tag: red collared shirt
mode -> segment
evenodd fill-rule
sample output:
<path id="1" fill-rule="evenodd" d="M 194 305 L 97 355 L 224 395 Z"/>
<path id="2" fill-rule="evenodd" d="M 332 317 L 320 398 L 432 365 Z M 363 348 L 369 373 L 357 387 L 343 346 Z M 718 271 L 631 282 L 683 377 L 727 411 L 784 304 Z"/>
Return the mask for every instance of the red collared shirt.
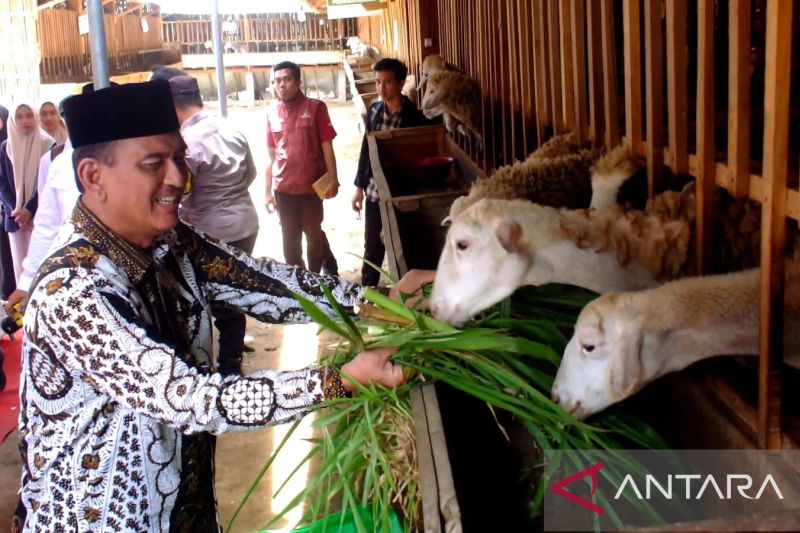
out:
<path id="1" fill-rule="evenodd" d="M 275 149 L 275 156 L 272 166 L 273 184 L 274 190 L 289 194 L 315 194 L 312 184 L 327 171 L 321 144 L 335 138 L 336 134 L 330 120 L 326 105 L 318 100 L 309 98 L 299 92 L 297 97 L 289 102 L 277 101 L 270 106 L 267 113 L 267 146 Z"/>

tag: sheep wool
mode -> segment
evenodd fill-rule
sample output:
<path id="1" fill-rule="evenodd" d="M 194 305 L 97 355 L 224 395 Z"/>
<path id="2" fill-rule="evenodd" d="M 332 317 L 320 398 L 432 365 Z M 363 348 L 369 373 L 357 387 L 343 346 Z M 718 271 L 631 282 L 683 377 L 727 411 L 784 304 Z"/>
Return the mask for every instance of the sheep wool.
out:
<path id="1" fill-rule="evenodd" d="M 489 177 L 475 183 L 468 196 L 459 198 L 451 206 L 450 215 L 451 219 L 482 198 L 501 199 L 524 199 L 542 205 L 554 207 L 585 208 L 589 206 L 592 194 L 590 175 L 590 169 L 598 157 L 595 150 L 581 150 L 572 134 L 555 136 L 535 151 L 524 161 L 499 168 Z"/>

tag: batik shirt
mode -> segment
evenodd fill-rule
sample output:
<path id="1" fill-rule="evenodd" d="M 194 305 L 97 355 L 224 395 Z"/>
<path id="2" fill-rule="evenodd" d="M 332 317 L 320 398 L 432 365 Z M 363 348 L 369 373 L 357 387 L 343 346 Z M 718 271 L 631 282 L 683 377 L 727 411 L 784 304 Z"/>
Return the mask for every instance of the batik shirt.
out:
<path id="1" fill-rule="evenodd" d="M 24 319 L 23 369 L 21 379 L 20 445 L 23 467 L 20 494 L 26 531 L 218 531 L 213 487 L 214 434 L 259 427 L 299 418 L 323 398 L 320 371 L 314 368 L 286 372 L 262 371 L 246 376 L 223 376 L 212 371 L 210 302 L 227 304 L 269 323 L 292 323 L 309 321 L 291 292 L 301 293 L 331 314 L 320 287 L 325 281 L 341 304 L 352 307 L 360 298 L 363 288 L 269 260 L 252 259 L 181 224 L 157 240 L 147 254 L 117 237 L 79 202 L 56 243 L 56 249 L 37 274 Z"/>

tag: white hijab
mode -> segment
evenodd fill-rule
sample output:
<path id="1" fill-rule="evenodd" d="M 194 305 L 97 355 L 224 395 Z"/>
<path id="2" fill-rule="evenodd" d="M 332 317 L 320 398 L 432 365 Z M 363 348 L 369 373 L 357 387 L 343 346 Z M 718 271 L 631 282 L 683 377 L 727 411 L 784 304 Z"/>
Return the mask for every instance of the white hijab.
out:
<path id="1" fill-rule="evenodd" d="M 53 139 L 39 127 L 38 112 L 35 106 L 25 103 L 18 103 L 10 109 L 8 124 L 8 139 L 6 150 L 8 156 L 13 166 L 14 180 L 16 195 L 15 211 L 25 207 L 37 191 L 39 163 L 42 156 L 53 144 Z M 16 112 L 22 106 L 27 106 L 33 112 L 34 127 L 33 131 L 26 135 L 21 133 L 16 123 Z"/>

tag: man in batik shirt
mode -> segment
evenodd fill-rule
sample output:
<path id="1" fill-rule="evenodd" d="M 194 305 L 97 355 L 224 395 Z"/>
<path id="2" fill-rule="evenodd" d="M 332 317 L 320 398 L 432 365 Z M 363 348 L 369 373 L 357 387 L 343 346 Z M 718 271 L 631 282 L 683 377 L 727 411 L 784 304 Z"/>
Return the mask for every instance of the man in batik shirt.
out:
<path id="1" fill-rule="evenodd" d="M 398 386 L 402 381 L 401 370 L 389 362 L 391 350 L 364 352 L 341 368 L 308 368 L 291 372 L 263 371 L 246 376 L 223 376 L 211 367 L 210 303 L 225 303 L 264 321 L 276 323 L 303 322 L 309 320 L 291 295 L 298 292 L 330 311 L 320 288 L 326 282 L 341 305 L 351 306 L 359 300 L 363 289 L 334 277 L 317 275 L 268 260 L 257 260 L 222 243 L 208 240 L 177 219 L 185 177 L 184 148 L 167 81 L 112 87 L 71 98 L 64 104 L 81 198 L 34 282 L 24 320 L 23 369 L 21 379 L 20 445 L 23 467 L 16 527 L 26 531 L 218 531 L 213 481 L 213 434 L 254 428 L 296 419 L 325 398 L 342 396 L 354 387 L 342 374 L 357 382 Z"/>

